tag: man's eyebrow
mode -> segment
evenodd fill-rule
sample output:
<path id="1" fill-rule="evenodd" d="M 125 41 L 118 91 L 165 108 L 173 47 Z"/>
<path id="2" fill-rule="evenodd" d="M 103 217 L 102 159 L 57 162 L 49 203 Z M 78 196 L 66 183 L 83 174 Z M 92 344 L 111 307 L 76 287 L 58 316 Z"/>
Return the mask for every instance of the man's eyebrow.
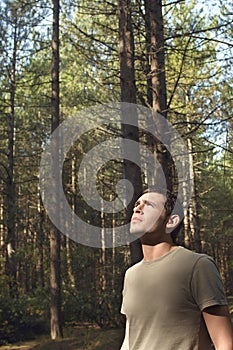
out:
<path id="1" fill-rule="evenodd" d="M 146 199 L 143 201 L 147 204 L 151 204 L 155 206 L 159 203 L 156 203 L 156 202 Z"/>
<path id="2" fill-rule="evenodd" d="M 147 199 L 143 199 L 141 200 L 137 200 L 134 205 L 135 206 L 139 205 L 141 201 L 142 202 L 146 204 L 151 204 L 155 206 L 157 205 L 157 203 L 153 201 Z"/>

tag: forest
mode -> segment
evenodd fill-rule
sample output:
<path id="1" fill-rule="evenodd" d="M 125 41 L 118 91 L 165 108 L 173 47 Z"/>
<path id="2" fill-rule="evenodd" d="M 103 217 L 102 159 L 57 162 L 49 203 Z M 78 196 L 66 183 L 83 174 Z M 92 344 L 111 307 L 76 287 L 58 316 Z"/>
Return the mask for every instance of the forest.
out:
<path id="1" fill-rule="evenodd" d="M 118 103 L 129 104 L 135 114 L 135 106 L 146 108 L 155 115 L 159 112 L 178 134 L 188 152 L 188 170 L 190 177 L 187 186 L 190 196 L 178 244 L 213 257 L 218 264 L 228 298 L 233 295 L 233 122 L 232 114 L 233 58 L 232 3 L 219 0 L 206 2 L 199 0 L 119 0 L 115 1 L 57 0 L 0 0 L 0 7 L 0 220 L 0 345 L 30 339 L 39 334 L 49 334 L 52 340 L 62 338 L 66 325 L 92 325 L 108 331 L 114 328 L 124 329 L 124 317 L 120 314 L 123 280 L 126 269 L 141 258 L 140 244 L 138 240 L 124 244 L 106 244 L 104 233 L 107 228 L 116 229 L 128 221 L 134 200 L 148 182 L 149 174 L 120 152 L 119 139 L 124 138 L 149 149 L 162 166 L 167 181 L 173 186 L 177 178 L 169 150 L 155 138 L 132 123 L 122 123 L 121 115 L 107 109 Z M 62 232 L 54 223 L 46 208 L 44 197 L 50 197 L 54 212 L 60 199 L 55 182 L 49 190 L 40 182 L 41 160 L 52 135 L 60 125 L 64 125 L 66 141 L 72 143 L 65 155 L 61 171 L 63 191 L 70 208 L 82 221 L 99 228 L 103 235 L 100 243 L 94 244 L 88 241 L 85 225 L 77 228 L 80 239 Z M 103 213 L 104 202 L 114 202 L 117 196 L 117 185 L 124 177 L 133 184 L 134 192 L 129 205 L 120 210 Z M 115 145 L 116 157 L 102 156 L 103 165 L 97 167 L 96 152 L 110 147 L 110 143 Z M 82 161 L 89 153 L 89 162 L 81 173 Z M 58 217 L 70 228 L 65 212 Z M 96 183 L 96 193 L 92 192 L 91 181 Z M 82 191 L 82 185 L 88 198 L 87 204 Z M 77 119 L 69 119 L 78 115 L 79 126 L 74 124 Z M 96 123 L 98 112 L 102 123 Z M 81 136 L 77 139 L 73 136 L 75 132 Z M 59 213 L 65 209 L 60 204 Z M 70 120 L 69 127 L 63 123 Z"/>

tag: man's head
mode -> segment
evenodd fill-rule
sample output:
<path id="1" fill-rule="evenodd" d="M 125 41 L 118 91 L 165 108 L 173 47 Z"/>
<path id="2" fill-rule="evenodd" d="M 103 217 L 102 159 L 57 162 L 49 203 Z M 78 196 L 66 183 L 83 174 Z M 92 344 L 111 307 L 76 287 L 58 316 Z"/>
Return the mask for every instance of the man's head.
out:
<path id="1" fill-rule="evenodd" d="M 183 215 L 183 211 L 182 207 L 180 203 L 177 199 L 176 195 L 165 189 L 154 187 L 150 187 L 152 188 L 147 188 L 135 203 L 134 212 L 132 216 L 130 230 L 131 233 L 153 233 L 161 234 L 165 233 L 171 235 L 173 242 L 175 242 L 176 237 L 181 227 L 182 223 Z"/>

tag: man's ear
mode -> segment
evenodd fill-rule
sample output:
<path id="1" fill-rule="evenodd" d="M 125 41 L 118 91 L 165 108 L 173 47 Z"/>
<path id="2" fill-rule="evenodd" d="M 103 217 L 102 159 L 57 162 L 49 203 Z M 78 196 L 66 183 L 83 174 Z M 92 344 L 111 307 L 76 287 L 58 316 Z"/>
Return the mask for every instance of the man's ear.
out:
<path id="1" fill-rule="evenodd" d="M 171 215 L 168 220 L 166 226 L 166 233 L 170 233 L 178 226 L 180 222 L 180 218 L 178 214 L 173 214 L 175 215 Z"/>

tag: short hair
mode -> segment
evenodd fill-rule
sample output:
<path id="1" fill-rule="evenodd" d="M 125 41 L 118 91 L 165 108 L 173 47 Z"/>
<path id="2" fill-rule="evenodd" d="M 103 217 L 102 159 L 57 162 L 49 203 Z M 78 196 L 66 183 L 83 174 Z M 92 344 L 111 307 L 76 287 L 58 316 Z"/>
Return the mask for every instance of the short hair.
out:
<path id="1" fill-rule="evenodd" d="M 143 190 L 143 194 L 146 193 L 154 192 L 158 193 L 163 194 L 166 198 L 164 205 L 165 210 L 167 216 L 172 216 L 170 215 L 175 214 L 180 217 L 180 221 L 177 227 L 171 232 L 171 236 L 174 243 L 176 242 L 176 238 L 180 230 L 183 225 L 184 216 L 184 212 L 183 207 L 176 193 L 173 192 L 165 188 L 158 187 L 154 186 L 149 186 L 151 187 L 147 187 Z"/>

